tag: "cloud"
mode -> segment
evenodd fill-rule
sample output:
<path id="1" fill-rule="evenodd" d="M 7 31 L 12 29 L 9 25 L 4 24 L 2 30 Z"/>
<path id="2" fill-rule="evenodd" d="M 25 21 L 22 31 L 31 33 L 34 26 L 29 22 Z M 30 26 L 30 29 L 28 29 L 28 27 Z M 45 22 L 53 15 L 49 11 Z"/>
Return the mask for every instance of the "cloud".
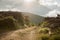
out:
<path id="1" fill-rule="evenodd" d="M 10 10 L 13 11 L 22 11 L 16 8 L 14 8 Z"/>
<path id="2" fill-rule="evenodd" d="M 0 0 L 0 10 L 5 10 L 6 8 L 6 10 L 10 9 L 11 10 L 15 10 L 16 11 L 17 10 L 18 11 L 31 12 L 38 15 L 44 15 L 51 11 L 51 10 L 58 9 L 60 10 L 60 1 L 58 0 L 39 0 L 41 1 L 34 0 L 34 2 L 30 4 L 29 2 L 29 4 L 25 2 L 23 1 L 25 0 Z M 58 8 L 57 6 L 58 4 Z M 39 2 L 39 3 L 38 4 L 38 2 Z"/>
<path id="3" fill-rule="evenodd" d="M 16 4 L 22 3 L 24 1 L 22 0 L 7 0 L 8 2 L 12 2 Z"/>
<path id="4" fill-rule="evenodd" d="M 59 10 L 60 11 L 60 0 L 41 0 L 39 2 L 40 5 L 46 6 L 47 8 L 51 9 L 51 11 L 48 11 L 48 13 L 45 14 L 45 15 L 42 15 L 46 17 L 46 16 L 49 16 L 49 17 L 56 17 L 57 16 L 57 14 L 60 14 Z M 47 10 L 46 11 L 47 11 Z"/>
<path id="5" fill-rule="evenodd" d="M 44 16 L 53 17 L 57 17 L 57 14 L 60 14 L 60 11 L 56 10 L 53 10 L 51 11 Z"/>
<path id="6" fill-rule="evenodd" d="M 11 9 L 0 9 L 0 11 L 16 11 L 20 12 L 22 10 L 16 9 L 18 8 L 15 8 Z"/>
<path id="7" fill-rule="evenodd" d="M 48 6 L 57 5 L 59 3 L 55 0 L 41 0 L 39 1 L 40 5 Z"/>
<path id="8" fill-rule="evenodd" d="M 47 7 L 51 9 L 54 9 L 60 7 L 60 0 L 40 0 L 39 3 L 39 4 Z"/>

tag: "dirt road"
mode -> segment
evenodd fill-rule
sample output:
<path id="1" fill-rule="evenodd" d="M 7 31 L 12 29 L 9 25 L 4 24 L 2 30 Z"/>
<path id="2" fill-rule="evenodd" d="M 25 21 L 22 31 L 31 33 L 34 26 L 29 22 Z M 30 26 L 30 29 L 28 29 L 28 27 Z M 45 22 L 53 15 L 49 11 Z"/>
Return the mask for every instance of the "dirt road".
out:
<path id="1" fill-rule="evenodd" d="M 21 29 L 14 31 L 12 31 L 8 33 L 7 32 L 5 36 L 0 37 L 0 40 L 36 40 L 36 27 L 31 27 L 29 28 Z"/>

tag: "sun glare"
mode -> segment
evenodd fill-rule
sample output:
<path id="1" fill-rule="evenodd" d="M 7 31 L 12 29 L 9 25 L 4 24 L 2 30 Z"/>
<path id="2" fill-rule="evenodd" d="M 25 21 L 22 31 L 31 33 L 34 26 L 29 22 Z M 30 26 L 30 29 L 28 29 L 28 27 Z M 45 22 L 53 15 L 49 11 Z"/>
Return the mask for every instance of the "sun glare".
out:
<path id="1" fill-rule="evenodd" d="M 23 8 L 28 10 L 33 7 L 33 5 L 35 1 L 36 0 L 24 0 L 23 4 Z"/>
<path id="2" fill-rule="evenodd" d="M 25 0 L 25 2 L 29 2 L 27 3 L 33 2 L 33 0 Z"/>

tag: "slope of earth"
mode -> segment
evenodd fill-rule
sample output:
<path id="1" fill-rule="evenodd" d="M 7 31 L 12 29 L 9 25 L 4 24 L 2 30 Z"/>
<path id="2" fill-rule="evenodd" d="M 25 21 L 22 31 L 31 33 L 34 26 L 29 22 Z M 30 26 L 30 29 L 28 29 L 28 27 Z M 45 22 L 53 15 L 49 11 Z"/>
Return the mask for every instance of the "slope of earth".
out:
<path id="1" fill-rule="evenodd" d="M 5 34 L 7 35 L 5 35 L 1 37 L 0 36 L 0 40 L 36 40 L 36 32 L 37 28 L 35 27 L 29 27 L 31 28 L 22 29 L 18 29 L 20 30 L 12 31 Z"/>
<path id="2" fill-rule="evenodd" d="M 9 16 L 13 16 L 18 22 L 19 23 L 22 25 L 24 24 L 23 20 L 24 22 L 24 18 L 22 17 L 27 16 L 28 16 L 30 21 L 31 22 L 37 24 L 41 23 L 43 21 L 44 17 L 38 15 L 32 14 L 34 13 L 23 12 L 11 11 L 0 11 L 0 18 L 3 17 Z"/>
<path id="3" fill-rule="evenodd" d="M 31 13 L 23 12 L 22 11 L 23 16 L 28 16 L 30 20 L 30 22 L 37 24 L 41 23 L 44 19 L 44 17 L 37 15 Z"/>

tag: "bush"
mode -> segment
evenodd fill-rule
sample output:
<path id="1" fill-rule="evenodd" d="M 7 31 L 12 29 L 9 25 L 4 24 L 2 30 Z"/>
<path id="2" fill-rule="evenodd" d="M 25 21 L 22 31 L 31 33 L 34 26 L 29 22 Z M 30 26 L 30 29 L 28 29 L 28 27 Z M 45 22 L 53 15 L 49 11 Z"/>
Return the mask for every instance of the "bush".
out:
<path id="1" fill-rule="evenodd" d="M 39 33 L 44 33 L 45 34 L 49 33 L 49 28 L 40 28 L 39 31 Z"/>
<path id="2" fill-rule="evenodd" d="M 37 38 L 37 40 L 49 40 L 49 35 L 47 34 L 39 34 Z"/>
<path id="3" fill-rule="evenodd" d="M 56 34 L 58 35 L 54 35 L 49 39 L 52 40 L 60 40 L 60 35 Z"/>
<path id="4" fill-rule="evenodd" d="M 42 36 L 41 39 L 44 40 L 48 40 L 49 38 L 50 37 Z"/>
<path id="5" fill-rule="evenodd" d="M 50 23 L 47 21 L 43 21 L 40 25 L 41 27 L 45 27 L 49 26 Z"/>
<path id="6" fill-rule="evenodd" d="M 10 31 L 15 30 L 19 28 L 20 28 L 17 24 L 16 20 L 12 17 L 4 17 L 6 18 L 1 18 L 0 21 L 0 32 Z"/>

